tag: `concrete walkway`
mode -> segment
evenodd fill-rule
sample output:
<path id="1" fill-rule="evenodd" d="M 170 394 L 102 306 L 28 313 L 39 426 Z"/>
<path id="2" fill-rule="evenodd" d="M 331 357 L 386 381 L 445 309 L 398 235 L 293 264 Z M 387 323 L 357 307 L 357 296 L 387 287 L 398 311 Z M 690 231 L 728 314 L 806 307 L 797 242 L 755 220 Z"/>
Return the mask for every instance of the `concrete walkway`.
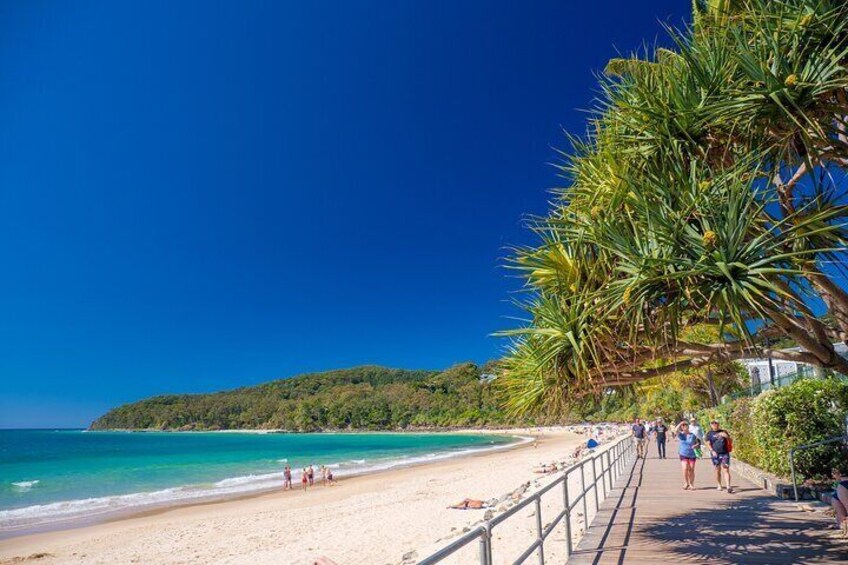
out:
<path id="1" fill-rule="evenodd" d="M 671 441 L 668 445 L 669 458 L 661 461 L 657 458 L 655 445 L 650 446 L 647 460 L 637 460 L 631 472 L 623 475 L 602 505 L 586 534 L 569 560 L 568 564 L 619 564 L 658 563 L 664 559 L 672 563 L 738 564 L 745 563 L 781 564 L 820 563 L 848 563 L 848 541 L 836 538 L 836 532 L 827 528 L 833 521 L 821 512 L 804 512 L 793 502 L 777 499 L 741 477 L 733 477 L 734 494 L 716 491 L 713 467 L 709 459 L 701 459 L 696 466 L 696 491 L 684 491 L 676 443 Z"/>

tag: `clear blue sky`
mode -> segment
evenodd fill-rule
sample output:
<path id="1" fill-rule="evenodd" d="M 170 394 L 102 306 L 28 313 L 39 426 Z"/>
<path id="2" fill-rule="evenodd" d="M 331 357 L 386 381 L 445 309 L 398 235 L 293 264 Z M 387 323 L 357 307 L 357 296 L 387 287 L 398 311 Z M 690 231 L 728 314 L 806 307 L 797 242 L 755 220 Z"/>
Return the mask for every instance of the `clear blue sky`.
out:
<path id="1" fill-rule="evenodd" d="M 594 76 L 610 57 L 663 36 L 659 20 L 680 22 L 689 15 L 690 0 L 569 2 L 456 1 L 214 2 L 20 1 L 0 5 L 0 427 L 82 426 L 113 405 L 160 393 L 213 391 L 313 371 L 371 363 L 410 368 L 440 368 L 465 360 L 480 362 L 499 356 L 503 345 L 489 334 L 510 326 L 508 296 L 519 286 L 500 266 L 508 245 L 530 242 L 521 218 L 546 212 L 548 191 L 560 181 L 549 164 L 566 144 L 563 130 L 581 134 L 596 87 Z"/>

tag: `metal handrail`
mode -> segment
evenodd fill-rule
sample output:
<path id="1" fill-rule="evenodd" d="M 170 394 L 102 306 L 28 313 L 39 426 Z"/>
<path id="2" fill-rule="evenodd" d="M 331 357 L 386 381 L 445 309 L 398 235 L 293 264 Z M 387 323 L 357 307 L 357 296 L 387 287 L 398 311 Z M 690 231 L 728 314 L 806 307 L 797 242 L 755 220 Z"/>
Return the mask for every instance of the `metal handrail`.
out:
<path id="1" fill-rule="evenodd" d="M 796 451 L 807 449 L 833 443 L 842 442 L 848 442 L 848 435 L 843 435 L 812 443 L 794 447 L 789 452 L 789 456 L 791 475 L 791 480 L 793 484 L 794 498 L 797 503 L 799 500 L 794 457 Z"/>
<path id="2" fill-rule="evenodd" d="M 587 493 L 594 489 L 595 506 L 598 511 L 602 499 L 599 498 L 598 485 L 600 480 L 604 499 L 612 489 L 615 480 L 626 468 L 626 464 L 634 452 L 634 446 L 629 435 L 622 437 L 605 449 L 590 457 L 586 457 L 565 470 L 557 479 L 529 496 L 511 508 L 476 527 L 432 554 L 419 561 L 417 565 L 432 565 L 438 563 L 475 541 L 479 542 L 479 557 L 481 565 L 492 565 L 492 529 L 531 504 L 535 504 L 536 528 L 537 537 L 513 563 L 522 564 L 533 552 L 537 552 L 539 565 L 545 564 L 544 545 L 546 539 L 564 518 L 567 556 L 571 555 L 573 551 L 571 532 L 572 511 L 582 501 L 584 519 L 588 528 L 588 506 Z M 563 485 L 563 509 L 551 523 L 543 528 L 541 497 L 560 485 Z M 581 478 L 581 487 L 579 495 L 571 501 L 568 485 L 569 476 L 579 469 Z M 592 484 L 586 485 L 585 466 L 591 462 L 593 471 Z M 600 458 L 601 474 L 598 474 L 597 462 Z M 609 491 L 606 485 L 609 478 Z"/>

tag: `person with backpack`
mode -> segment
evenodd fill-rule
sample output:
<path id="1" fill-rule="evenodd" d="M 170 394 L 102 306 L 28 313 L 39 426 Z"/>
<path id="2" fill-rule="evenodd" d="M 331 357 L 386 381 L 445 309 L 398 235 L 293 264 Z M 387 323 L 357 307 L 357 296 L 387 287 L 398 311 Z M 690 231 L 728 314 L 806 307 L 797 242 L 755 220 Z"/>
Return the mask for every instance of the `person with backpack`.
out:
<path id="1" fill-rule="evenodd" d="M 718 421 L 713 420 L 710 424 L 711 429 L 706 435 L 705 439 L 711 453 L 711 459 L 716 471 L 717 490 L 722 491 L 725 487 L 722 483 L 722 473 L 725 477 L 726 489 L 728 493 L 732 493 L 730 466 L 730 455 L 732 451 L 732 441 L 729 434 L 725 430 L 721 429 Z"/>

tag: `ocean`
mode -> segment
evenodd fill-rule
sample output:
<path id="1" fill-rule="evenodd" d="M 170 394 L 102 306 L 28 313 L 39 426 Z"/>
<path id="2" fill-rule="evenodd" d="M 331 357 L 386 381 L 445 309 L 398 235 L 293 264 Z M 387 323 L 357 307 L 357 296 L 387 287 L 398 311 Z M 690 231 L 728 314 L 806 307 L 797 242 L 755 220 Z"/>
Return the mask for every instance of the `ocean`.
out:
<path id="1" fill-rule="evenodd" d="M 421 433 L 280 434 L 201 432 L 88 432 L 81 430 L 0 430 L 0 536 L 5 537 L 41 528 L 63 527 L 76 521 L 103 518 L 119 513 L 281 488 L 283 465 L 291 465 L 295 481 L 300 477 L 300 469 L 311 464 L 316 467 L 327 464 L 338 478 L 397 466 L 442 459 L 481 450 L 498 449 L 515 442 L 518 438 L 496 435 Z"/>

